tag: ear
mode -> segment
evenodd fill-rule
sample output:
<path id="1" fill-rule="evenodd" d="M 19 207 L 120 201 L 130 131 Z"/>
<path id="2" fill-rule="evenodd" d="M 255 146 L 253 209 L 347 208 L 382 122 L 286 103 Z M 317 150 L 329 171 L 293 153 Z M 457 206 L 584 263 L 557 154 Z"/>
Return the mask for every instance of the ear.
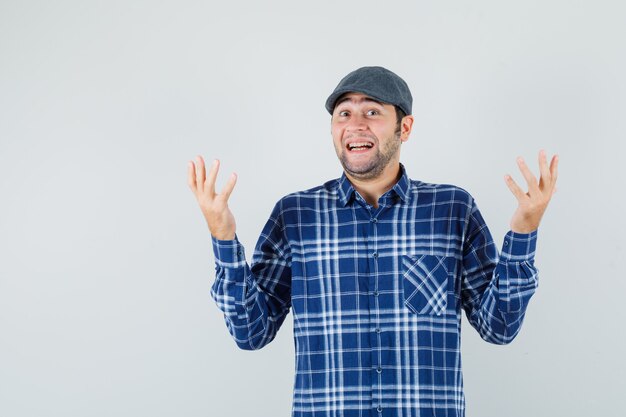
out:
<path id="1" fill-rule="evenodd" d="M 408 139 L 411 132 L 413 123 L 415 118 L 411 115 L 406 115 L 408 116 L 404 116 L 401 122 L 401 134 L 400 138 L 402 142 L 406 142 Z"/>

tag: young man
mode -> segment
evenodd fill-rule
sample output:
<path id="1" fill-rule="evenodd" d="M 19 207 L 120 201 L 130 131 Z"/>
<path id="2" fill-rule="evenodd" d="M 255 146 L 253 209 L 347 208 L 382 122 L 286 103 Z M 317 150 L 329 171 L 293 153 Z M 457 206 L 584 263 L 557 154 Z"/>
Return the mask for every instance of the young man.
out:
<path id="1" fill-rule="evenodd" d="M 484 340 L 498 344 L 509 343 L 519 332 L 528 302 L 537 287 L 537 271 L 533 265 L 537 228 L 555 188 L 558 160 L 553 157 L 549 167 L 543 150 L 539 155 L 540 181 L 536 179 L 520 157 L 517 162 L 530 190 L 525 193 L 508 175 L 504 179 L 519 203 L 499 255 L 491 236 L 472 197 L 459 187 L 426 183 L 410 179 L 399 159 L 401 144 L 409 138 L 413 122 L 411 114 L 412 96 L 406 83 L 394 73 L 380 67 L 362 67 L 344 77 L 325 103 L 331 118 L 333 144 L 344 170 L 343 175 L 318 187 L 284 196 L 275 206 L 257 244 L 250 267 L 236 236 L 235 220 L 227 204 L 237 178 L 233 173 L 220 195 L 214 192 L 219 163 L 215 160 L 206 178 L 202 157 L 189 164 L 189 185 L 197 198 L 212 235 L 217 271 L 211 294 L 224 314 L 228 329 L 241 349 L 258 349 L 272 341 L 290 309 L 294 315 L 294 335 L 296 346 L 296 374 L 293 402 L 293 416 L 463 416 L 465 405 L 460 357 L 461 309 Z"/>

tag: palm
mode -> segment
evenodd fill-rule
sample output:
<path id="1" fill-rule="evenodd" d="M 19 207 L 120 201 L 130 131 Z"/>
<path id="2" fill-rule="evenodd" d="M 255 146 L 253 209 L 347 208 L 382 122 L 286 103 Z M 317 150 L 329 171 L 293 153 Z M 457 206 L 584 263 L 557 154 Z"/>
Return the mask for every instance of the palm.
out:
<path id="1" fill-rule="evenodd" d="M 209 171 L 208 176 L 205 180 L 206 173 L 203 159 L 198 155 L 196 167 L 193 162 L 189 162 L 188 175 L 188 184 L 194 193 L 197 199 L 212 235 L 219 239 L 228 240 L 235 237 L 236 224 L 234 216 L 228 205 L 228 200 L 234 188 L 237 179 L 236 174 L 232 174 L 227 183 L 218 195 L 215 191 L 215 183 L 219 167 L 219 161 L 215 160 Z"/>
<path id="2" fill-rule="evenodd" d="M 527 182 L 529 191 L 525 193 L 515 182 L 510 175 L 505 176 L 507 185 L 518 201 L 518 206 L 512 217 L 510 225 L 512 231 L 520 233 L 529 233 L 537 229 L 552 196 L 556 191 L 556 187 L 558 160 L 558 156 L 553 156 L 549 168 L 547 162 L 545 153 L 542 149 L 539 154 L 539 163 L 541 175 L 539 180 L 534 176 L 521 157 L 517 160 L 519 168 Z"/>

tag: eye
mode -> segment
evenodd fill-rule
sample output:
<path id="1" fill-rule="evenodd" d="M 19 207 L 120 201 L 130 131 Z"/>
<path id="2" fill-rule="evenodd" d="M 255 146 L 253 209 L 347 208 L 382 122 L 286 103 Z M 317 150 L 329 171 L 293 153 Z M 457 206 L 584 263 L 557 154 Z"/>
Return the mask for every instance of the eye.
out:
<path id="1" fill-rule="evenodd" d="M 367 115 L 370 116 L 378 115 L 380 113 L 377 110 L 373 109 L 367 111 Z"/>
<path id="2" fill-rule="evenodd" d="M 350 114 L 349 113 L 347 110 L 343 110 L 338 112 L 338 116 L 342 117 L 346 117 Z"/>

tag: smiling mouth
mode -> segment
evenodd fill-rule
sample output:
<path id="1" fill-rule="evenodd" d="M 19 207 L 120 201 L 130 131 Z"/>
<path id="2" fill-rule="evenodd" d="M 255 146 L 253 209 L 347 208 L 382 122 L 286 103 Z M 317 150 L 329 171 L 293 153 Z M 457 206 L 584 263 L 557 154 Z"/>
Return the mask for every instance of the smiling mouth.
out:
<path id="1" fill-rule="evenodd" d="M 350 151 L 356 151 L 365 150 L 369 149 L 373 147 L 372 143 L 365 142 L 359 143 L 355 142 L 347 145 L 347 149 Z"/>

